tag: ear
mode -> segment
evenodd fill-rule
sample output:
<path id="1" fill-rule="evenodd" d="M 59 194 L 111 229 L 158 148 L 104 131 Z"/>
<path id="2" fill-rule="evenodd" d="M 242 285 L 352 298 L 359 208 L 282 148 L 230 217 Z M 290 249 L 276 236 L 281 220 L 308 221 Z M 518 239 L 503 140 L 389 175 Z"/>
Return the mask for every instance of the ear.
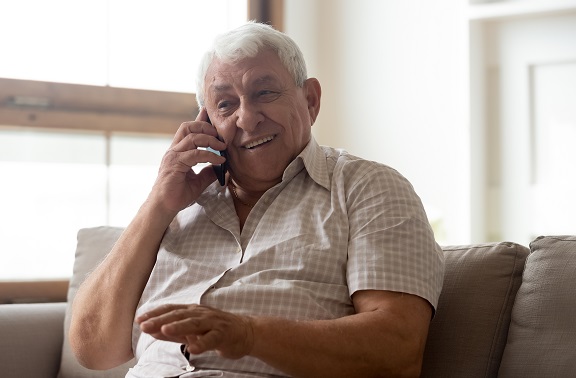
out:
<path id="1" fill-rule="evenodd" d="M 321 91 L 321 87 L 319 81 L 315 78 L 309 78 L 305 81 L 304 85 L 309 113 L 311 121 L 311 125 L 313 125 L 318 115 L 320 109 Z"/>

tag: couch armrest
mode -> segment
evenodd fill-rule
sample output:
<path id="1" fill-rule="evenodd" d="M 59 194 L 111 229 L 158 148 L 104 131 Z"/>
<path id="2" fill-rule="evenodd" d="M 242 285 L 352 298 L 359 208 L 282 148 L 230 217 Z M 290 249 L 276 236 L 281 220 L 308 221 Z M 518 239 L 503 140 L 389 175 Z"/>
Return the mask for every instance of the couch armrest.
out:
<path id="1" fill-rule="evenodd" d="M 60 364 L 63 336 L 63 327 L 66 305 L 65 303 L 40 303 L 38 304 L 8 304 L 0 305 L 0 365 L 2 369 L 2 377 L 9 378 L 26 377 L 53 378 L 57 376 Z"/>

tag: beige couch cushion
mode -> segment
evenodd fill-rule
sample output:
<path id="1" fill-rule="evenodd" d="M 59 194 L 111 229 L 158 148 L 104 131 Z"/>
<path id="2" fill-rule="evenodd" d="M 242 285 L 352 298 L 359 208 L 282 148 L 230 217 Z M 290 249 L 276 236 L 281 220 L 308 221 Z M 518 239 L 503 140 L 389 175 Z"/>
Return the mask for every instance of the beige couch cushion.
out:
<path id="1" fill-rule="evenodd" d="M 527 260 L 522 284 L 516 297 L 508 339 L 500 370 L 500 377 L 576 377 L 576 236 L 558 236 L 556 237 L 541 237 L 530 243 L 531 253 Z"/>
<path id="2" fill-rule="evenodd" d="M 506 340 L 513 302 L 520 283 L 525 260 L 529 252 L 528 248 L 512 243 L 495 243 L 486 245 L 444 247 L 446 262 L 446 269 L 443 289 L 439 299 L 438 309 L 432 321 L 424 357 L 422 377 L 496 377 Z"/>
<path id="3" fill-rule="evenodd" d="M 109 378 L 124 377 L 129 368 L 134 365 L 133 361 L 117 368 L 105 371 L 99 371 L 89 370 L 81 366 L 76 360 L 71 350 L 68 339 L 68 331 L 70 323 L 71 307 L 74 297 L 80 285 L 86 277 L 102 260 L 111 249 L 114 244 L 119 237 L 123 229 L 111 227 L 95 227 L 97 228 L 81 229 L 78 233 L 78 243 L 75 258 L 73 275 L 70 282 L 67 300 L 68 303 L 65 315 L 64 330 L 64 338 L 60 370 L 58 378 L 82 378 L 86 377 L 103 378 Z"/>

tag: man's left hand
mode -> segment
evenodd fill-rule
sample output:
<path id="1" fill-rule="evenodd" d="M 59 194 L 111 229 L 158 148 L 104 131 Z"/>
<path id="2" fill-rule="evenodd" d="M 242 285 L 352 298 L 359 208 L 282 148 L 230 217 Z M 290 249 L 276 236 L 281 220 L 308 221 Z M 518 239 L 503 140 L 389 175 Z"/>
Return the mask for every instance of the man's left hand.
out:
<path id="1" fill-rule="evenodd" d="M 184 305 L 170 304 L 161 306 L 137 317 L 136 320 L 142 331 L 151 335 L 157 339 L 185 344 L 190 354 L 198 354 L 213 350 L 226 358 L 237 359 L 249 354 L 254 344 L 253 326 L 251 317 L 237 315 L 221 311 L 210 307 L 197 305 Z"/>

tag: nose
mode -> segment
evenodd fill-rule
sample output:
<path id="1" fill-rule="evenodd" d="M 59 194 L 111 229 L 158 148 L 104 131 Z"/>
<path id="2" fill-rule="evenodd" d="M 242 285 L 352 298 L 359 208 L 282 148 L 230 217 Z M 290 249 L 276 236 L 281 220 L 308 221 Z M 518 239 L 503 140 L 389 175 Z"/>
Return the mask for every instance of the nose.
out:
<path id="1" fill-rule="evenodd" d="M 247 132 L 251 132 L 255 130 L 257 126 L 264 118 L 261 112 L 261 110 L 257 104 L 254 104 L 249 101 L 245 100 L 241 100 L 240 105 L 236 111 L 237 119 L 236 121 L 237 127 L 242 129 Z"/>

